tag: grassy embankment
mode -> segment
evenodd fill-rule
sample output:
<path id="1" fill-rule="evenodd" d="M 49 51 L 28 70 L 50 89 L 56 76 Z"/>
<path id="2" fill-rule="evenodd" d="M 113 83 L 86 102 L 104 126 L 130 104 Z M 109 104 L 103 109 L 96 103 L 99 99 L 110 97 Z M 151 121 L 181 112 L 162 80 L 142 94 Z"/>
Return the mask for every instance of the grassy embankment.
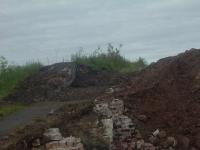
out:
<path id="1" fill-rule="evenodd" d="M 91 54 L 87 55 L 81 52 L 75 53 L 77 54 L 72 55 L 71 60 L 76 63 L 79 64 L 83 64 L 91 67 L 92 69 L 97 70 L 102 70 L 119 72 L 124 73 L 140 71 L 142 69 L 147 66 L 146 62 L 143 58 L 139 58 L 135 61 L 131 61 L 127 59 L 120 54 L 120 48 L 114 48 L 110 43 L 106 51 L 101 50 L 100 48 L 95 51 Z M 31 74 L 37 72 L 42 65 L 39 63 L 28 63 L 22 66 L 12 65 L 8 65 L 7 61 L 4 57 L 0 57 L 0 101 L 2 101 L 4 97 L 5 97 L 11 93 L 20 81 L 21 81 Z M 20 104 L 11 104 L 1 105 L 0 103 L 0 116 L 2 116 L 15 111 L 23 108 L 24 106 Z"/>
<path id="2" fill-rule="evenodd" d="M 84 64 L 88 66 L 89 66 L 95 70 L 99 70 L 114 71 L 125 73 L 139 71 L 145 67 L 147 66 L 147 65 L 146 61 L 142 58 L 138 58 L 137 60 L 133 61 L 131 61 L 127 59 L 120 54 L 120 50 L 119 48 L 115 48 L 111 45 L 109 43 L 107 50 L 105 51 L 100 50 L 102 49 L 98 49 L 91 54 L 89 55 L 87 55 L 81 51 L 73 55 L 72 54 L 71 60 L 76 63 L 79 64 Z"/>
<path id="3" fill-rule="evenodd" d="M 31 74 L 37 72 L 41 66 L 41 64 L 39 63 L 28 63 L 24 65 L 20 66 L 16 65 L 9 65 L 7 61 L 4 57 L 0 57 L 0 101 L 3 101 L 4 98 L 5 97 L 9 95 L 9 93 L 11 93 L 20 81 L 21 81 Z M 3 116 L 10 113 L 18 110 L 23 108 L 25 107 L 21 104 L 5 104 L 2 102 L 3 104 L 1 105 L 0 106 L 0 116 Z"/>

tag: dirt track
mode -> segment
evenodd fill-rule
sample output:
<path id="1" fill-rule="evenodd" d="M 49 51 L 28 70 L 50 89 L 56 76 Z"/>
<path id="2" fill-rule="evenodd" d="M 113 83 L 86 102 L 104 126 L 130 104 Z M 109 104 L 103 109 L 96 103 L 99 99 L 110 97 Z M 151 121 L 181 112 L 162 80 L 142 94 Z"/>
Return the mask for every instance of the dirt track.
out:
<path id="1" fill-rule="evenodd" d="M 0 136 L 3 136 L 7 134 L 11 131 L 17 127 L 21 126 L 19 125 L 24 125 L 28 123 L 35 118 L 41 117 L 45 117 L 51 110 L 55 110 L 60 108 L 62 106 L 66 104 L 70 104 L 79 103 L 79 101 L 71 101 L 69 102 L 42 102 L 36 103 L 33 105 L 26 108 L 22 110 L 5 117 L 1 119 L 0 120 Z"/>
<path id="2" fill-rule="evenodd" d="M 76 79 L 74 80 L 73 72 L 71 76 L 68 72 L 70 69 L 70 63 L 60 63 L 42 68 L 39 73 L 29 77 L 24 81 L 22 81 L 16 89 L 14 93 L 13 93 L 7 98 L 9 101 L 30 103 L 28 102 L 36 102 L 34 105 L 25 109 L 10 115 L 0 120 L 0 136 L 7 134 L 13 129 L 18 126 L 22 124 L 23 125 L 29 122 L 33 119 L 37 117 L 43 117 L 47 115 L 52 109 L 57 109 L 65 104 L 75 104 L 80 102 L 84 102 L 86 100 L 91 100 L 95 99 L 98 95 L 102 94 L 107 88 L 114 84 L 118 83 L 122 80 L 120 75 L 113 73 L 112 75 L 111 73 L 94 71 L 89 68 L 85 66 L 79 66 L 76 74 Z M 73 80 L 72 86 L 69 86 Z M 66 83 L 67 85 L 62 85 Z M 36 101 L 41 101 L 37 103 Z M 62 86 L 62 88 L 59 87 Z"/>
<path id="3" fill-rule="evenodd" d="M 66 101 L 75 99 L 80 101 L 83 99 L 90 99 L 91 101 L 98 97 L 99 98 L 104 98 L 104 100 L 109 100 L 113 98 L 117 98 L 123 100 L 126 108 L 126 115 L 135 121 L 144 139 L 152 143 L 160 149 L 166 146 L 165 144 L 168 143 L 167 139 L 174 138 L 171 149 L 184 150 L 196 150 L 200 149 L 200 122 L 199 118 L 200 114 L 200 104 L 199 106 L 200 98 L 200 49 L 191 49 L 191 50 L 173 57 L 164 58 L 155 63 L 138 73 L 131 76 L 121 78 L 120 76 L 115 77 L 111 74 L 103 74 L 99 72 L 90 72 L 88 68 L 80 67 L 80 73 L 77 73 L 76 79 L 71 86 L 65 89 L 61 89 L 57 95 L 52 96 L 58 99 L 62 98 Z M 79 121 L 86 113 L 87 115 L 93 111 L 87 108 L 84 112 L 78 111 L 81 107 L 81 103 L 80 106 L 76 106 L 73 111 L 77 110 L 78 113 L 71 118 L 73 123 L 69 121 L 66 117 L 62 118 L 62 123 L 55 125 L 62 129 L 62 133 L 66 135 L 71 135 L 70 133 L 74 131 L 74 123 Z M 24 92 L 24 89 L 29 89 L 24 93 L 33 93 L 42 84 L 32 84 L 41 79 L 38 76 L 35 80 L 26 81 L 24 85 L 28 88 L 21 87 L 17 94 L 15 92 L 14 98 L 22 99 L 17 96 L 22 96 L 21 92 Z M 156 137 L 156 142 L 149 138 L 156 129 L 162 130 L 167 138 L 160 139 Z M 110 87 L 113 87 L 114 93 L 106 95 L 104 91 Z M 23 118 L 30 112 L 34 112 L 35 115 L 35 110 L 29 109 L 20 116 L 17 117 Z M 41 108 L 41 114 L 47 114 L 52 108 L 45 112 L 45 108 Z M 13 123 L 8 121 L 4 124 L 6 129 L 8 124 Z M 70 112 L 67 108 L 62 111 L 67 111 L 66 115 Z M 26 95 L 23 95 L 24 100 L 28 99 Z M 81 127 L 88 124 L 82 122 Z M 29 139 L 25 139 L 27 143 L 31 143 Z M 41 93 L 40 97 L 44 97 L 47 96 Z M 79 136 L 84 133 L 75 133 Z M 38 95 L 29 95 L 28 96 L 34 97 Z M 30 131 L 32 132 L 29 136 L 33 134 L 35 131 Z M 31 119 L 28 116 L 26 121 Z M 41 134 L 34 137 L 40 137 Z M 37 90 L 34 94 L 38 94 Z M 33 86 L 27 87 L 30 85 L 35 85 Z M 13 122 L 17 123 L 18 121 Z"/>

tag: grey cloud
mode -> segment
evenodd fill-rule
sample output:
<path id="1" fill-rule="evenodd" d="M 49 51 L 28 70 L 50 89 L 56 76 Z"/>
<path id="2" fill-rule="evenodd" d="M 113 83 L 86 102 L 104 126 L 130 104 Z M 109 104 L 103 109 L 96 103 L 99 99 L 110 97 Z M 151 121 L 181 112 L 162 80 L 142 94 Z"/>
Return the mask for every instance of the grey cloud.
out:
<path id="1" fill-rule="evenodd" d="M 152 1 L 146 0 L 108 0 L 61 0 L 57 1 L 53 0 L 0 0 L 0 55 L 5 55 L 8 59 L 19 63 L 23 63 L 29 60 L 40 60 L 46 63 L 48 57 L 52 62 L 57 59 L 61 59 L 63 56 L 69 59 L 70 55 L 80 47 L 82 47 L 88 52 L 99 46 L 105 47 L 105 43 L 112 42 L 117 44 L 121 43 L 124 45 L 122 53 L 130 59 L 135 59 L 140 56 L 144 57 L 150 62 L 169 55 L 173 55 L 191 47 L 199 47 L 200 32 L 199 28 L 200 24 L 200 11 L 198 8 L 200 1 L 196 0 L 156 0 Z"/>

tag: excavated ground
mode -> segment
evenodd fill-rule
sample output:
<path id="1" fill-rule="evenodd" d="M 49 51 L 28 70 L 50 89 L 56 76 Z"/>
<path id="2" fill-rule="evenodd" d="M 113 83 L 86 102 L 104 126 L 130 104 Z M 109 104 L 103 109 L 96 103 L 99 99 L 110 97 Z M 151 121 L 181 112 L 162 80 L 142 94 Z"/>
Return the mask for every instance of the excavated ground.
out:
<path id="1" fill-rule="evenodd" d="M 10 101 L 19 102 L 23 102 L 28 103 L 42 101 L 55 101 L 86 100 L 89 98 L 94 99 L 98 95 L 104 92 L 105 89 L 113 85 L 116 85 L 127 79 L 127 75 L 116 73 L 117 72 L 97 71 L 93 70 L 89 67 L 82 65 L 75 65 L 72 63 L 58 63 L 53 65 L 44 67 L 38 73 L 33 75 L 29 77 L 18 85 L 12 94 L 9 95 L 6 99 Z"/>
<path id="2" fill-rule="evenodd" d="M 190 50 L 178 55 L 179 56 L 165 58 L 160 60 L 156 63 L 151 65 L 147 68 L 138 74 L 136 77 L 132 78 L 130 82 L 126 82 L 120 86 L 120 92 L 115 92 L 115 97 L 117 97 L 124 100 L 126 106 L 129 110 L 128 115 L 139 120 L 138 125 L 143 133 L 147 137 L 154 131 L 158 129 L 167 131 L 168 134 L 173 136 L 177 138 L 179 147 L 180 150 L 192 148 L 200 149 L 200 81 L 200 50 L 196 49 L 192 49 Z M 147 119 L 141 118 L 141 115 L 145 115 Z"/>
<path id="3" fill-rule="evenodd" d="M 87 66 L 79 65 L 75 67 L 72 63 L 60 63 L 53 65 L 42 68 L 39 73 L 29 77 L 25 80 L 19 84 L 19 86 L 14 90 L 16 91 L 6 98 L 11 101 L 15 101 L 25 103 L 34 103 L 39 104 L 43 101 L 62 101 L 66 102 L 66 105 L 60 108 L 57 112 L 50 116 L 47 116 L 46 119 L 37 119 L 27 125 L 23 125 L 12 132 L 6 136 L 0 137 L 0 148 L 5 150 L 9 149 L 14 150 L 23 150 L 31 149 L 31 144 L 34 139 L 42 136 L 44 130 L 50 127 L 56 127 L 60 128 L 64 136 L 68 136 L 73 135 L 81 138 L 83 142 L 86 149 L 96 148 L 101 149 L 105 149 L 106 146 L 105 141 L 103 141 L 98 133 L 100 133 L 102 129 L 98 129 L 97 125 L 98 118 L 93 112 L 93 107 L 91 102 L 98 96 L 105 92 L 105 90 L 112 86 L 119 84 L 123 81 L 128 79 L 128 75 L 103 71 L 95 71 L 88 67 Z M 30 116 L 33 114 L 27 114 L 26 112 L 25 116 Z M 74 105 L 68 103 L 75 101 Z M 38 115 L 41 112 L 37 112 Z M 25 118 L 20 118 L 23 120 Z M 17 120 L 14 121 L 18 122 Z"/>
<path id="4" fill-rule="evenodd" d="M 76 99 L 88 98 L 88 99 L 93 100 L 98 96 L 102 94 L 105 89 L 113 85 L 118 84 L 120 85 L 114 88 L 114 94 L 100 96 L 105 99 L 118 98 L 124 101 L 126 109 L 126 115 L 135 120 L 140 131 L 143 137 L 148 141 L 149 136 L 157 129 L 166 131 L 167 136 L 172 136 L 176 138 L 178 142 L 176 147 L 173 149 L 184 150 L 196 150 L 200 149 L 200 78 L 200 50 L 196 49 L 192 49 L 176 56 L 162 59 L 135 75 L 130 76 L 121 76 L 117 74 L 110 74 L 93 71 L 88 70 L 86 66 L 80 66 L 78 72 L 77 76 L 70 87 L 65 88 L 59 92 L 58 96 L 48 97 L 43 97 L 43 94 L 40 95 L 41 99 L 47 98 L 48 100 L 55 99 L 63 100 Z M 44 122 L 41 126 L 37 121 L 34 125 L 35 129 L 30 126 L 20 131 L 17 135 L 22 134 L 21 139 L 16 140 L 17 145 L 23 144 L 23 142 L 28 142 L 41 135 L 44 131 L 44 129 L 51 127 L 57 127 L 61 128 L 63 134 L 68 136 L 72 134 L 87 140 L 86 145 L 91 139 L 95 139 L 90 146 L 96 142 L 100 145 L 104 145 L 100 142 L 99 136 L 93 138 L 94 134 L 92 129 L 98 130 L 95 123 L 97 119 L 92 110 L 94 104 L 88 104 L 83 105 L 68 106 L 68 107 L 60 110 L 61 115 L 51 118 L 48 123 Z M 12 97 L 17 99 L 21 93 L 23 96 L 23 91 L 32 93 L 32 95 L 24 98 L 33 101 L 32 97 L 38 96 L 38 93 L 34 91 L 32 84 L 34 80 L 28 80 L 27 84 L 23 84 L 25 87 L 20 94 L 16 94 Z M 69 115 L 68 112 L 75 112 L 73 113 Z M 18 148 L 13 147 L 10 149 L 16 149 Z M 19 146 L 18 150 L 23 148 Z M 88 91 L 87 95 L 84 91 Z"/>

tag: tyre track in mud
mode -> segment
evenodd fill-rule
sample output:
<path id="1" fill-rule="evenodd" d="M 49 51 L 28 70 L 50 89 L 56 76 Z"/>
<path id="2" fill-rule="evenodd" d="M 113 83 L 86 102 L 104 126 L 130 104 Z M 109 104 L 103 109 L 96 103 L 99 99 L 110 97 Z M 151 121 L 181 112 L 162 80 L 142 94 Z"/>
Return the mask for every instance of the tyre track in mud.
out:
<path id="1" fill-rule="evenodd" d="M 42 118 L 46 117 L 49 113 L 49 112 L 57 110 L 63 106 L 69 104 L 73 104 L 80 103 L 80 101 L 75 101 L 61 102 L 57 101 L 51 102 L 48 101 L 44 102 L 39 102 L 27 107 L 27 108 L 24 109 L 11 114 L 0 119 L 0 137 L 8 134 L 13 130 L 18 127 L 22 125 L 23 126 L 25 125 L 34 119 L 38 118 Z"/>

